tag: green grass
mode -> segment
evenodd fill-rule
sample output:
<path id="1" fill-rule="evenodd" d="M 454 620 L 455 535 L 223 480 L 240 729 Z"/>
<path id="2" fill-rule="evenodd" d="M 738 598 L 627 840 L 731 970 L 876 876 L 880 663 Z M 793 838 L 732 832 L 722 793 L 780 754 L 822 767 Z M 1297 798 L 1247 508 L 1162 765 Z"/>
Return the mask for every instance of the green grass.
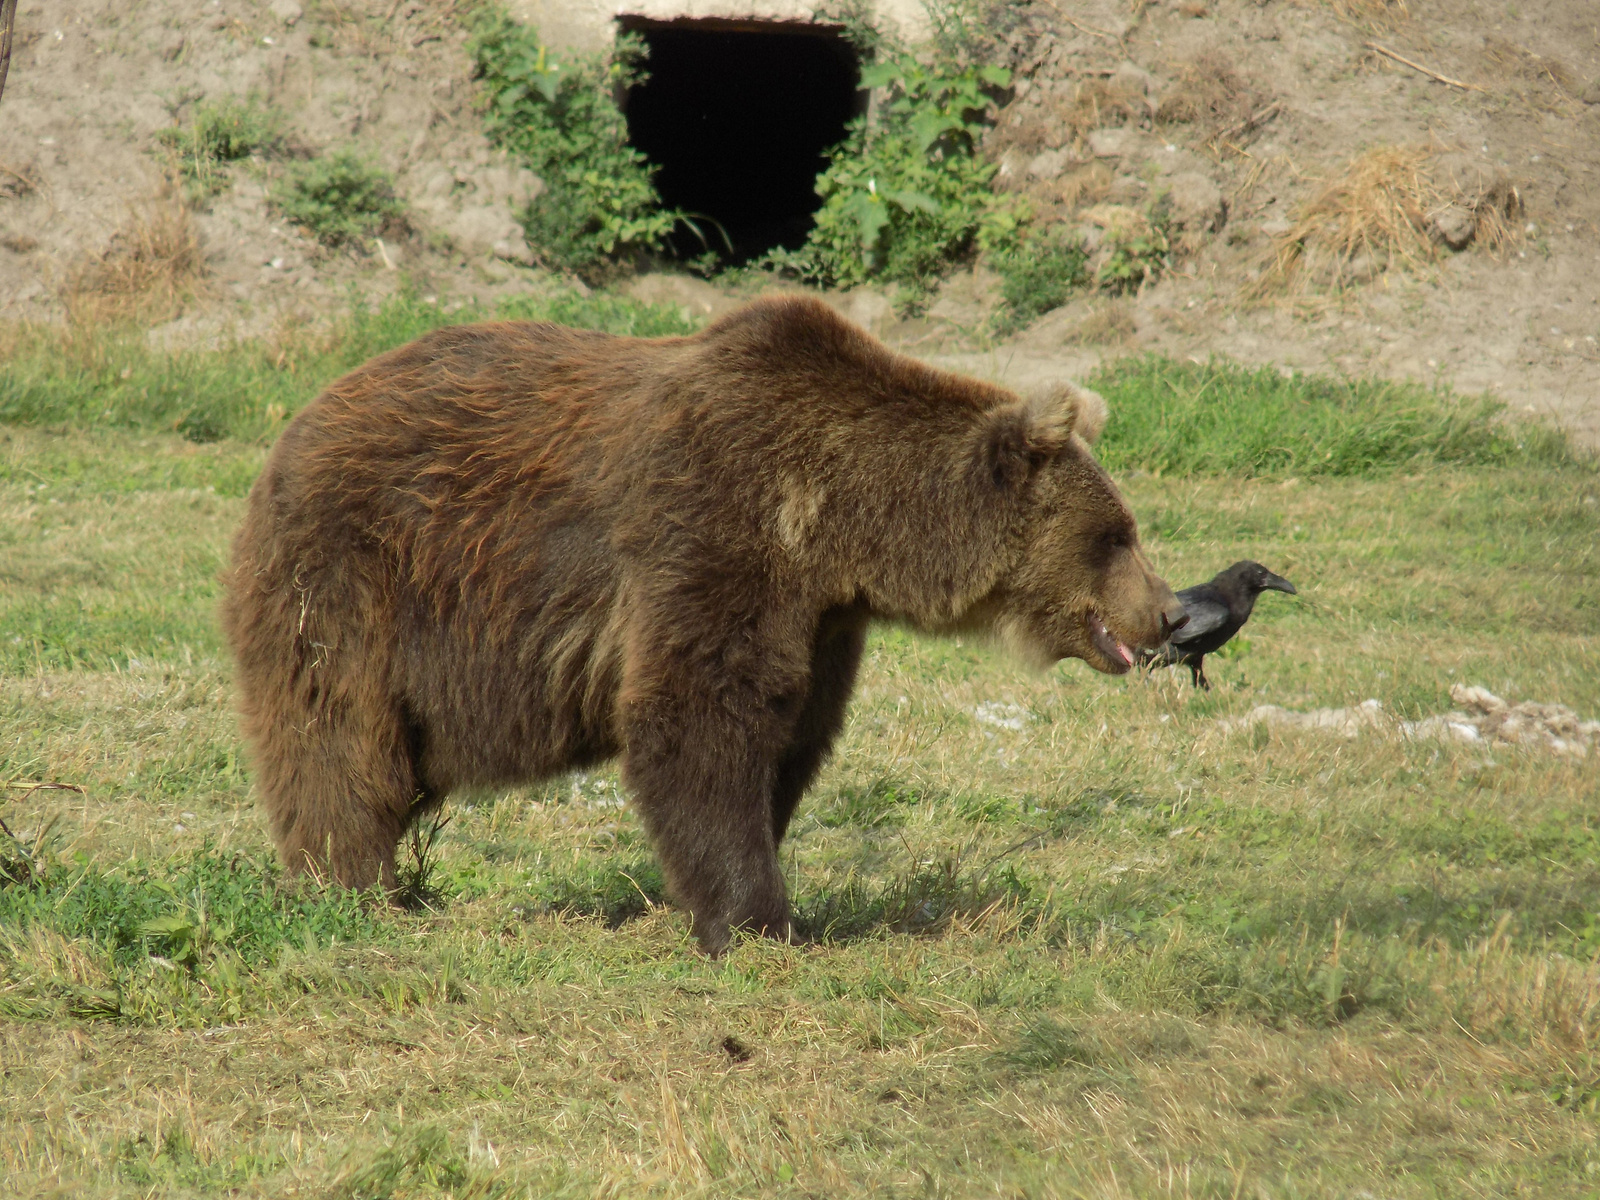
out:
<path id="1" fill-rule="evenodd" d="M 1146 356 L 1117 360 L 1102 368 L 1088 382 L 1105 394 L 1113 415 L 1097 451 L 1108 468 L 1185 475 L 1367 475 L 1422 463 L 1481 465 L 1533 462 L 1557 465 L 1569 461 L 1574 451 L 1555 429 L 1537 426 L 1504 427 L 1493 421 L 1502 406 L 1486 398 L 1466 400 L 1410 382 L 1335 378 L 1236 365 L 1220 359 L 1203 364 Z"/>
<path id="2" fill-rule="evenodd" d="M 375 355 L 444 325 L 490 319 L 544 320 L 639 337 L 689 333 L 694 327 L 675 307 L 646 305 L 609 295 L 584 296 L 559 290 L 510 298 L 491 311 L 475 305 L 442 306 L 411 291 L 373 308 L 357 305 L 326 329 L 285 328 L 269 338 L 241 340 L 218 351 L 203 349 L 172 353 L 151 349 L 143 330 L 111 327 L 66 331 L 53 327 L 0 328 L 0 424 L 53 425 L 177 432 L 192 442 L 269 438 L 326 384 Z"/>
<path id="3" fill-rule="evenodd" d="M 284 883 L 249 792 L 214 615 L 215 577 L 274 425 L 237 408 L 239 435 L 199 444 L 178 434 L 169 409 L 126 404 L 114 422 L 55 382 L 61 400 L 0 431 L 0 786 L 0 953 L 0 1173 L 7 1195 L 432 1197 L 926 1195 L 946 1197 L 1564 1197 L 1600 1195 L 1600 762 L 1504 747 L 1219 727 L 1261 702 L 1301 709 L 1378 698 L 1397 716 L 1443 712 L 1453 682 L 1600 713 L 1600 474 L 1571 450 L 1473 414 L 1458 427 L 1433 393 L 1144 361 L 1100 381 L 1115 414 L 1104 441 L 1157 565 L 1179 587 L 1250 556 L 1295 580 L 1300 596 L 1267 595 L 1201 695 L 1176 671 L 1114 680 L 1072 663 L 1032 675 L 981 644 L 875 631 L 839 752 L 799 811 L 783 854 L 802 940 L 792 947 L 747 940 L 718 963 L 697 954 L 612 769 L 453 800 L 427 879 L 434 905 L 408 912 Z M 216 379 L 276 371 L 285 412 L 353 359 L 444 318 L 408 300 L 351 322 L 282 367 L 251 347 L 215 356 Z M 597 297 L 530 301 L 607 327 L 657 333 L 678 317 Z M 1290 460 L 1234 449 L 1190 397 L 1202 388 L 1243 423 L 1273 424 Z M 1356 411 L 1388 423 L 1384 436 L 1349 451 Z M 1163 459 L 1180 424 L 1195 437 L 1190 458 Z M 1021 730 L 984 722 L 987 703 L 1022 714 Z M 173 365 L 141 350 L 152 380 Z"/>

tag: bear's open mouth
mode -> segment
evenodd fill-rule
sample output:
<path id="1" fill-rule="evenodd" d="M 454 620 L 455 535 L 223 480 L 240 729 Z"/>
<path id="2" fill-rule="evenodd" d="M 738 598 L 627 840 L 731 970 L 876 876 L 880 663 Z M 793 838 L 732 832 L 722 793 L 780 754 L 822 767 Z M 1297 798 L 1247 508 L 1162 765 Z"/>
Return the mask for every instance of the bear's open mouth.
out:
<path id="1" fill-rule="evenodd" d="M 1108 665 L 1107 669 L 1112 673 L 1124 673 L 1131 668 L 1134 662 L 1134 652 L 1124 643 L 1113 635 L 1098 614 L 1091 610 L 1087 614 L 1086 621 L 1093 645 Z"/>

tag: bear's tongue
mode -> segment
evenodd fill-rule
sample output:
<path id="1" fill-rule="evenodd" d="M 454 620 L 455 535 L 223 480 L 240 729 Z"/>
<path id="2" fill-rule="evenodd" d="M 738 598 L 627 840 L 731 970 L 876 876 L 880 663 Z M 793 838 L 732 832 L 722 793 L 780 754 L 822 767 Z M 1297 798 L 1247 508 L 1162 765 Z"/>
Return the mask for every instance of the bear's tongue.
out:
<path id="1" fill-rule="evenodd" d="M 1110 661 L 1121 661 L 1131 667 L 1134 662 L 1134 656 L 1130 648 L 1112 635 L 1103 621 L 1092 611 L 1089 615 L 1089 624 L 1092 638 L 1098 650 Z"/>

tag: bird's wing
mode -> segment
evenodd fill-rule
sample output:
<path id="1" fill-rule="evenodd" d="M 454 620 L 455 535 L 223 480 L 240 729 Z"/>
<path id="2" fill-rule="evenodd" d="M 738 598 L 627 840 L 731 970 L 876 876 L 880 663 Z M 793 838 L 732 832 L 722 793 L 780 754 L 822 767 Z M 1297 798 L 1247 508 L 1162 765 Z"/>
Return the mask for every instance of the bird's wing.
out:
<path id="1" fill-rule="evenodd" d="M 1230 618 L 1230 611 L 1224 603 L 1212 598 L 1191 596 L 1180 591 L 1179 597 L 1189 618 L 1188 622 L 1171 636 L 1170 641 L 1179 646 L 1210 634 L 1223 626 Z"/>

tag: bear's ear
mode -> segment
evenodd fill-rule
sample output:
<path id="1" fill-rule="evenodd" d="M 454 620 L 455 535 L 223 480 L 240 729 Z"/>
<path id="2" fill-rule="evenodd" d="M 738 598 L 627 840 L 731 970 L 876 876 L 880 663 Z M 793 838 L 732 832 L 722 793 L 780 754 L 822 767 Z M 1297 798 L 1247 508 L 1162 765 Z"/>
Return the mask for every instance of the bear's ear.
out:
<path id="1" fill-rule="evenodd" d="M 1068 444 L 1073 432 L 1073 412 L 1038 396 L 992 408 L 986 415 L 982 433 L 983 465 L 995 487 L 1006 490 L 1021 484 L 1045 461 L 1059 453 Z"/>
<path id="2" fill-rule="evenodd" d="M 1060 382 L 1037 389 L 1029 394 L 1029 400 L 1044 419 L 1065 424 L 1069 433 L 1075 433 L 1091 445 L 1098 439 L 1108 419 L 1108 408 L 1103 398 L 1096 392 L 1067 382 Z"/>

